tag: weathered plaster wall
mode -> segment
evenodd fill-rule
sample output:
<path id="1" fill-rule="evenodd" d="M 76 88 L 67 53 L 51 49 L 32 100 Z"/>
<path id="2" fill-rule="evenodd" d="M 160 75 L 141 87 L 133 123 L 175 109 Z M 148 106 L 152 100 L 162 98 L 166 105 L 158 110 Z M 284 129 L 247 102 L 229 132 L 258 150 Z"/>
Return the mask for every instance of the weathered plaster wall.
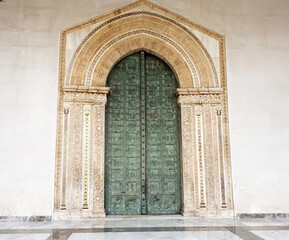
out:
<path id="1" fill-rule="evenodd" d="M 289 212 L 288 196 L 289 192 L 287 185 L 289 164 L 288 158 L 289 152 L 289 109 L 286 105 L 289 100 L 289 27 L 289 2 L 285 0 L 242 0 L 179 0 L 177 4 L 175 0 L 154 0 L 158 3 L 199 23 L 227 36 L 227 54 L 230 121 L 233 175 L 236 213 L 273 212 Z M 59 34 L 62 29 L 109 10 L 119 7 L 128 2 L 124 0 L 81 0 L 60 1 L 54 0 L 6 0 L 0 7 L 0 86 L 2 100 L 0 104 L 0 215 L 52 215 L 55 151 L 55 147 Z"/>

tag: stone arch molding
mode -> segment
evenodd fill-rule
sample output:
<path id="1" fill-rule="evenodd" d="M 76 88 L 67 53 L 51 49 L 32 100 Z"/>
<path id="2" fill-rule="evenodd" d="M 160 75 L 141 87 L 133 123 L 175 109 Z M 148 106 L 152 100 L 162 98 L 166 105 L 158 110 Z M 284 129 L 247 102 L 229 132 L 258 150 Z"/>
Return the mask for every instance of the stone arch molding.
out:
<path id="1" fill-rule="evenodd" d="M 135 49 L 146 49 L 150 51 L 155 52 L 168 62 L 173 68 L 179 80 L 180 87 L 218 87 L 219 83 L 215 67 L 209 54 L 206 49 L 194 34 L 184 27 L 173 20 L 158 14 L 146 11 L 136 11 L 117 16 L 107 21 L 94 29 L 88 35 L 81 43 L 75 52 L 70 64 L 66 81 L 68 84 L 92 86 L 105 86 L 106 79 L 111 66 L 116 63 L 113 61 L 122 57 Z M 108 50 L 115 49 L 114 53 L 108 55 L 114 59 L 104 57 Z M 120 41 L 123 44 L 121 48 L 114 45 L 120 45 Z M 182 71 L 185 66 L 190 71 Z M 188 75 L 184 77 L 184 72 Z"/>
<path id="2" fill-rule="evenodd" d="M 178 80 L 179 87 L 176 91 L 181 112 L 182 136 L 182 185 L 183 201 L 182 214 L 186 216 L 233 216 L 230 151 L 229 144 L 227 102 L 225 61 L 225 40 L 224 36 L 207 29 L 147 0 L 139 0 L 121 8 L 96 17 L 90 20 L 62 31 L 60 51 L 59 94 L 56 158 L 54 215 L 55 219 L 64 219 L 98 217 L 105 217 L 104 200 L 104 180 L 105 108 L 108 90 L 106 82 L 109 73 L 115 64 L 122 58 L 134 52 L 142 50 L 152 53 L 166 62 L 173 70 Z"/>

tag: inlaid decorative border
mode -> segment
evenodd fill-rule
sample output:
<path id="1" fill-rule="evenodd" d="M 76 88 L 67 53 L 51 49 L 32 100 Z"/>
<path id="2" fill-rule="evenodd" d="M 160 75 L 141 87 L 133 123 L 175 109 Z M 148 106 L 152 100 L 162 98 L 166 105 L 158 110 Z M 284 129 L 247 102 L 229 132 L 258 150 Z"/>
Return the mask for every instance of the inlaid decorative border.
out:
<path id="1" fill-rule="evenodd" d="M 83 209 L 87 209 L 89 208 L 88 199 L 88 195 L 89 185 L 88 187 L 89 179 L 89 174 L 90 170 L 89 167 L 90 160 L 89 162 L 90 156 L 90 130 L 91 106 L 89 105 L 84 105 L 84 107 L 83 114 L 84 112 L 83 120 L 84 118 L 83 127 L 83 153 L 84 151 L 83 158 L 83 173 L 82 177 L 83 183 Z"/>
<path id="2" fill-rule="evenodd" d="M 206 192 L 205 173 L 205 163 L 204 158 L 203 139 L 203 132 L 202 109 L 201 107 L 197 107 L 195 112 L 196 124 L 196 131 L 197 135 L 196 137 L 197 149 L 198 163 L 199 183 L 199 194 L 200 198 L 199 205 L 200 208 L 206 208 Z"/>

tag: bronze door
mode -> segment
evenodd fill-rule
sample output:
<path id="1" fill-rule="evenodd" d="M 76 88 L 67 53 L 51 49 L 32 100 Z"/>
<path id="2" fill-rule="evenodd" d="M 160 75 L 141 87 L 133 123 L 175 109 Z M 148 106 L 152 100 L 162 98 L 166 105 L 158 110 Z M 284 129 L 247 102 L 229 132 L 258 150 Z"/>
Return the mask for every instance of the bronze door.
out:
<path id="1" fill-rule="evenodd" d="M 175 94 L 177 82 L 172 70 L 160 59 L 150 54 L 143 52 L 139 52 L 126 57 L 116 64 L 108 78 L 107 86 L 111 88 L 106 109 L 106 126 L 105 201 L 106 213 L 114 215 L 167 214 L 176 214 L 181 212 L 181 177 L 180 164 L 179 111 Z"/>

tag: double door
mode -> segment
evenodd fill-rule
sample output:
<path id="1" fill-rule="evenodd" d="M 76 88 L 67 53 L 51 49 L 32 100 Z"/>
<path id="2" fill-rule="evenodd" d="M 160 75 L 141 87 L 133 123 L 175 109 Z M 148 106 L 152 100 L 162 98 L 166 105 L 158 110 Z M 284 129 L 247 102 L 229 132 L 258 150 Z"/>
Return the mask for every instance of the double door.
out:
<path id="1" fill-rule="evenodd" d="M 106 214 L 113 215 L 138 215 L 145 214 L 156 215 L 181 213 L 181 179 L 180 166 L 179 111 L 175 94 L 177 82 L 172 70 L 159 58 L 144 52 L 139 52 L 126 57 L 116 64 L 109 75 L 107 85 L 111 89 L 108 98 L 108 103 L 106 107 L 105 179 L 105 206 Z"/>

